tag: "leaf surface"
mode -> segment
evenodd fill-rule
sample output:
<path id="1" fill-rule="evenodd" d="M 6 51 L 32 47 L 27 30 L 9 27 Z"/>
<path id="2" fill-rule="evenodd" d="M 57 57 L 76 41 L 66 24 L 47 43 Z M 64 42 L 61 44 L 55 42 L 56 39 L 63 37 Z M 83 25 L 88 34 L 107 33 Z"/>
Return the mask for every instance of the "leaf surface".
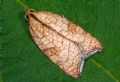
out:
<path id="1" fill-rule="evenodd" d="M 120 62 L 119 64 L 120 57 L 119 53 L 120 49 L 120 44 L 119 46 L 120 38 L 120 4 L 119 6 L 120 2 L 119 0 L 28 0 L 16 0 L 18 1 L 12 0 L 3 0 L 2 2 L 1 0 L 2 6 L 2 39 L 1 41 L 2 51 L 0 50 L 2 53 L 0 57 L 1 60 L 0 65 L 1 72 L 0 77 L 0 81 L 7 82 L 107 82 L 119 82 L 120 80 Z M 31 8 L 37 10 L 41 10 L 54 12 L 62 16 L 62 15 L 72 21 L 79 25 L 84 29 L 95 36 L 100 40 L 104 47 L 104 49 L 102 53 L 98 53 L 87 60 L 82 73 L 82 76 L 77 79 L 71 77 L 66 74 L 54 64 L 41 52 L 33 41 L 30 35 L 27 24 L 24 17 L 24 11 L 26 7 Z"/>

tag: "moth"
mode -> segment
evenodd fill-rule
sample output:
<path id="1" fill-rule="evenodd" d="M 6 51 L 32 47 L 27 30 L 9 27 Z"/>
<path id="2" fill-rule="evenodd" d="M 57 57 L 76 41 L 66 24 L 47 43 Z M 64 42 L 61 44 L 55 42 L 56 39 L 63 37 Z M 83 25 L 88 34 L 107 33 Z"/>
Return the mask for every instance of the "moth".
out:
<path id="1" fill-rule="evenodd" d="M 67 74 L 76 78 L 81 74 L 84 63 L 84 60 L 93 54 L 97 52 L 103 51 L 102 50 L 102 46 L 100 42 L 94 37 L 79 26 L 72 22 L 68 20 L 68 19 L 54 13 L 45 11 L 38 11 L 28 10 L 25 12 L 25 16 L 28 22 L 29 26 L 29 30 L 32 37 L 35 42 L 42 52 L 52 60 L 50 61 L 52 61 L 67 73 Z"/>

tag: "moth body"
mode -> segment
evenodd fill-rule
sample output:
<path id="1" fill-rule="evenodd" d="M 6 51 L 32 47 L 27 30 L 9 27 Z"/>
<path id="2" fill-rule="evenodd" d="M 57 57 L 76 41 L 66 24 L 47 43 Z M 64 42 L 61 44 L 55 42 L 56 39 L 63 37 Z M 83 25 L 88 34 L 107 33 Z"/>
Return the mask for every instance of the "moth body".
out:
<path id="1" fill-rule="evenodd" d="M 62 16 L 60 16 L 56 14 L 50 12 L 44 11 L 32 11 L 28 10 L 25 15 L 28 21 L 29 25 L 29 29 L 33 39 L 40 49 L 40 51 L 41 49 L 46 56 L 47 56 L 56 64 L 68 74 L 74 77 L 78 77 L 79 75 L 82 71 L 83 66 L 85 58 L 86 58 L 95 53 L 102 50 L 102 46 L 100 42 L 94 37 L 90 34 L 84 30 L 79 26 L 72 22 Z"/>

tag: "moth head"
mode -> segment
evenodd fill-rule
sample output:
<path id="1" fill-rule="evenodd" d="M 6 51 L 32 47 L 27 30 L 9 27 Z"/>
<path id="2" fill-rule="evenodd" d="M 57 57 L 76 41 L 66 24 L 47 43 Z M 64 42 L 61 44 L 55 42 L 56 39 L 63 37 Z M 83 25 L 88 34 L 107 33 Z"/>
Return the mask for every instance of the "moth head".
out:
<path id="1" fill-rule="evenodd" d="M 30 9 L 29 9 L 25 11 L 25 19 L 28 21 L 30 14 L 36 10 Z"/>

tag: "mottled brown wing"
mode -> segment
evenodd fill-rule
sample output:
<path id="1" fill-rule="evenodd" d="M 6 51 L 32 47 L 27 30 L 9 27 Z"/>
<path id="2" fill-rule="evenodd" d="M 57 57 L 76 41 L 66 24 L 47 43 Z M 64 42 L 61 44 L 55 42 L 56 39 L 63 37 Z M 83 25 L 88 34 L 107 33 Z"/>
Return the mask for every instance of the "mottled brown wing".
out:
<path id="1" fill-rule="evenodd" d="M 84 64 L 84 59 L 88 57 L 92 54 L 98 51 L 101 51 L 102 49 L 102 47 L 99 41 L 94 37 L 85 31 L 80 27 L 63 17 L 60 16 L 49 12 L 43 12 L 45 11 L 39 12 L 35 12 L 27 11 L 26 14 L 27 18 L 29 22 L 29 26 L 30 32 L 34 40 L 38 46 L 45 54 L 46 55 L 56 64 L 61 68 L 68 74 L 74 77 L 78 77 L 79 72 L 82 72 L 83 62 Z"/>
<path id="2" fill-rule="evenodd" d="M 53 30 L 48 26 L 47 26 L 44 24 L 43 24 L 35 19 L 35 18 L 31 16 L 30 18 L 29 16 L 29 26 L 30 32 L 34 40 L 38 46 L 43 52 L 46 55 L 56 64 L 61 68 L 68 74 L 74 77 L 78 77 L 79 73 L 80 58 L 80 54 L 81 54 L 79 49 L 78 46 L 79 45 L 73 44 L 75 43 L 69 40 L 65 37 L 58 33 L 54 30 Z"/>
<path id="3" fill-rule="evenodd" d="M 41 21 L 46 24 L 59 33 L 69 39 L 76 42 L 81 46 L 79 47 L 83 47 L 83 55 L 86 55 L 86 57 L 90 55 L 90 53 L 91 53 L 95 52 L 100 51 L 102 50 L 102 46 L 100 42 L 94 37 L 90 34 L 84 30 L 79 26 L 75 24 L 67 19 L 56 14 L 49 12 L 44 11 L 40 12 L 35 12 L 33 13 L 34 15 L 35 16 Z"/>

